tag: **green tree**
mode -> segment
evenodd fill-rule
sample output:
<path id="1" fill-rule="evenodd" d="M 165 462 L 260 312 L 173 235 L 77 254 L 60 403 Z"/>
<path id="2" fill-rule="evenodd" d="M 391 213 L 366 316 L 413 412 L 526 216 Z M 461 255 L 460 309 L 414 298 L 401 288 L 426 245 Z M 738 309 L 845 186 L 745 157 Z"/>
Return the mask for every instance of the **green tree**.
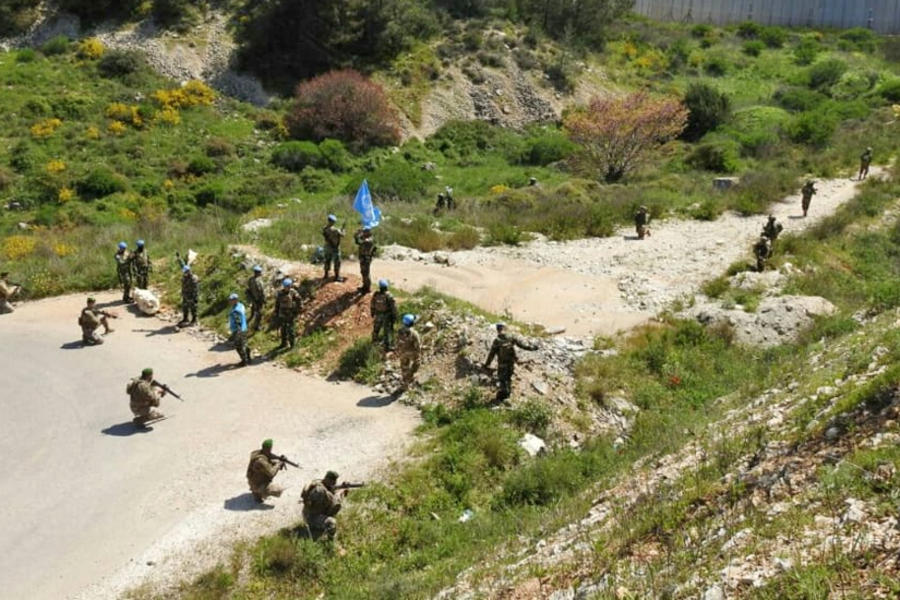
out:
<path id="1" fill-rule="evenodd" d="M 571 35 L 574 40 L 594 46 L 603 44 L 606 27 L 611 23 L 625 14 L 632 8 L 635 0 L 515 0 L 513 4 L 518 14 L 529 24 L 540 28 L 549 35 L 558 39 Z"/>
<path id="2" fill-rule="evenodd" d="M 693 83 L 689 88 L 684 99 L 684 103 L 689 112 L 687 125 L 681 135 L 682 139 L 689 141 L 696 141 L 703 137 L 706 133 L 716 128 L 731 115 L 731 104 L 728 96 L 709 85 L 701 83 Z"/>

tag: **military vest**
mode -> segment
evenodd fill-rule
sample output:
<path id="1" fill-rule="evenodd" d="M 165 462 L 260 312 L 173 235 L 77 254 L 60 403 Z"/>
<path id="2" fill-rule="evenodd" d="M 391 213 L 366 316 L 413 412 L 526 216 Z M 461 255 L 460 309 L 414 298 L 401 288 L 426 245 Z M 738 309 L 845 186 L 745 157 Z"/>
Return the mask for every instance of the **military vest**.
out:
<path id="1" fill-rule="evenodd" d="M 334 248 L 338 248 L 341 242 L 342 236 L 341 232 L 335 227 L 330 225 L 323 228 L 322 232 L 324 238 L 328 245 Z"/>
<path id="2" fill-rule="evenodd" d="M 372 310 L 376 313 L 390 313 L 390 300 L 391 298 L 388 292 L 377 292 L 373 295 L 372 302 Z"/>

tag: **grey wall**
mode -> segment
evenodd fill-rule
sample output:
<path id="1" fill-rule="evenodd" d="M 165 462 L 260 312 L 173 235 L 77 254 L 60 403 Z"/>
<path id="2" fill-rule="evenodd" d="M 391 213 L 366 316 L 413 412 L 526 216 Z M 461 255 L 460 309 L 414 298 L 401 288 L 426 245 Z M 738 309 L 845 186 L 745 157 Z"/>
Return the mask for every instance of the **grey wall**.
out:
<path id="1" fill-rule="evenodd" d="M 750 20 L 769 25 L 833 27 L 837 28 L 868 27 L 880 33 L 900 33 L 900 0 L 636 0 L 633 11 L 653 19 L 722 25 Z"/>

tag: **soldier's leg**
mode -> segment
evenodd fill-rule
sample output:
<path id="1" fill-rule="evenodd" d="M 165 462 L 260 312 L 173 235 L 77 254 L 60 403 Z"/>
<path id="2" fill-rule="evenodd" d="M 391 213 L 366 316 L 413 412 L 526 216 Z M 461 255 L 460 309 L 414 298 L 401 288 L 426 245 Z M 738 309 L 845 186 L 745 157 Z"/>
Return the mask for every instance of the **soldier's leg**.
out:
<path id="1" fill-rule="evenodd" d="M 323 261 L 324 269 L 324 273 L 323 278 L 327 279 L 328 278 L 331 267 L 332 260 L 333 258 L 331 249 L 326 245 L 324 252 L 324 263 Z"/>
<path id="2" fill-rule="evenodd" d="M 410 383 L 412 376 L 410 369 L 411 367 L 411 358 L 407 355 L 402 355 L 400 358 L 400 363 L 401 377 L 402 385 L 404 389 L 408 387 Z"/>
<path id="3" fill-rule="evenodd" d="M 253 302 L 255 303 L 251 303 L 250 329 L 255 332 L 259 329 L 261 317 L 262 307 L 260 304 Z"/>
<path id="4" fill-rule="evenodd" d="M 181 324 L 186 324 L 188 321 L 188 316 L 189 304 L 187 299 L 182 298 L 182 319 Z"/>
<path id="5" fill-rule="evenodd" d="M 191 319 L 190 324 L 197 324 L 197 310 L 198 304 L 197 299 L 192 299 L 190 303 L 190 307 Z"/>
<path id="6" fill-rule="evenodd" d="M 370 269 L 371 271 L 371 260 L 361 259 L 360 262 L 360 267 L 362 280 L 362 284 L 360 288 L 360 291 L 368 293 L 371 288 Z"/>
<path id="7" fill-rule="evenodd" d="M 379 339 L 379 334 L 381 329 L 383 325 L 383 320 L 379 315 L 375 315 L 373 322 L 372 342 L 377 343 Z"/>
<path id="8" fill-rule="evenodd" d="M 295 346 L 296 338 L 295 319 L 292 317 L 288 319 L 287 326 L 288 337 L 289 347 L 292 348 Z"/>
<path id="9" fill-rule="evenodd" d="M 279 497 L 284 493 L 284 488 L 271 482 L 263 489 L 261 494 L 262 498 L 273 497 Z"/>
<path id="10" fill-rule="evenodd" d="M 511 395 L 513 370 L 511 367 L 503 366 L 498 366 L 498 379 L 499 385 L 497 397 L 497 401 L 502 401 L 508 399 Z"/>
<path id="11" fill-rule="evenodd" d="M 341 262 L 341 253 L 340 249 L 334 250 L 334 262 L 335 280 L 341 280 L 340 276 Z"/>
<path id="12" fill-rule="evenodd" d="M 130 302 L 131 300 L 130 291 L 131 293 L 131 285 L 132 283 L 130 278 L 123 279 L 123 301 Z"/>
<path id="13" fill-rule="evenodd" d="M 384 339 L 385 348 L 389 350 L 393 349 L 394 324 L 393 320 L 388 319 L 385 324 Z"/>
<path id="14" fill-rule="evenodd" d="M 0 300 L 0 314 L 8 314 L 14 312 L 14 308 L 8 300 L 4 299 L 5 300 Z"/>

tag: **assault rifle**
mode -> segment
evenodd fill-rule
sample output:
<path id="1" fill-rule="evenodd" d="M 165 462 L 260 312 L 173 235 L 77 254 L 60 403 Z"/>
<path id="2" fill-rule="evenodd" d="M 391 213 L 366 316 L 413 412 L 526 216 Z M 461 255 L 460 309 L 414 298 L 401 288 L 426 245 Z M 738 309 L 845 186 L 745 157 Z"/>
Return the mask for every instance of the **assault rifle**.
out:
<path id="1" fill-rule="evenodd" d="M 151 385 L 159 388 L 178 399 L 183 401 L 183 398 L 175 392 L 168 386 L 155 380 L 151 380 Z"/>
<path id="2" fill-rule="evenodd" d="M 290 460 L 284 455 L 279 455 L 281 456 L 274 456 L 275 459 L 280 461 L 284 464 L 285 464 L 298 468 L 300 467 L 300 465 Z M 281 468 L 284 468 L 283 464 Z"/>
<path id="3" fill-rule="evenodd" d="M 346 482 L 336 485 L 334 489 L 339 490 L 344 490 L 365 487 L 365 483 L 359 482 Z"/>

